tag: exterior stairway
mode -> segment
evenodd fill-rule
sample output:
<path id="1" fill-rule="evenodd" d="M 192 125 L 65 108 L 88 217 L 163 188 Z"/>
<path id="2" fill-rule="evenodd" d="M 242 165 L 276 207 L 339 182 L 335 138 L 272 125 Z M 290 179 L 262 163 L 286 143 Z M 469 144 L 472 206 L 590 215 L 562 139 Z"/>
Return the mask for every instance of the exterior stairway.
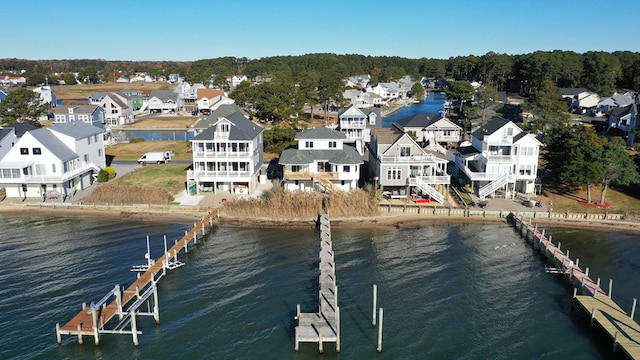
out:
<path id="1" fill-rule="evenodd" d="M 417 187 L 436 201 L 443 204 L 445 200 L 443 195 L 434 188 L 428 184 L 418 177 L 410 177 L 408 180 L 408 185 Z"/>
<path id="2" fill-rule="evenodd" d="M 513 180 L 513 176 L 509 174 L 505 174 L 494 180 L 486 185 L 479 189 L 478 194 L 479 198 L 482 199 L 486 198 L 489 195 L 493 193 L 500 188 L 509 182 Z"/>

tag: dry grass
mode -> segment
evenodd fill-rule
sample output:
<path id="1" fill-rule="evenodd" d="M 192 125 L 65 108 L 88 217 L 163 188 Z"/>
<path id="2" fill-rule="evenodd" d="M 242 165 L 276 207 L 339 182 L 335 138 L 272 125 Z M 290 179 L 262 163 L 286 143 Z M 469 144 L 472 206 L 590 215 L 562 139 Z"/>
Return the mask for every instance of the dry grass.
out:
<path id="1" fill-rule="evenodd" d="M 199 119 L 198 117 L 191 117 L 169 116 L 159 116 L 161 117 L 146 118 L 127 125 L 124 127 L 129 128 L 177 128 L 181 129 L 188 128 L 192 125 L 196 123 Z"/>
<path id="2" fill-rule="evenodd" d="M 351 217 L 374 216 L 378 214 L 378 194 L 359 190 L 348 192 L 334 192 L 330 194 L 324 194 L 316 192 L 289 192 L 279 188 L 275 188 L 260 198 L 245 200 L 237 200 L 226 203 L 223 212 L 227 215 L 238 217 L 267 217 L 282 220 L 286 219 L 299 220 L 314 218 L 323 210 L 323 201 L 328 207 L 328 213 L 333 217 Z"/>
<path id="3" fill-rule="evenodd" d="M 607 188 L 605 202 L 613 205 L 608 209 L 601 209 L 585 206 L 578 203 L 587 201 L 587 193 L 586 189 L 572 189 L 566 186 L 561 185 L 553 186 L 547 188 L 542 196 L 538 197 L 546 204 L 553 204 L 553 212 L 580 212 L 601 213 L 611 212 L 620 213 L 627 213 L 630 215 L 640 215 L 640 194 L 629 190 L 623 191 L 611 188 Z M 592 197 L 592 202 L 599 202 L 602 189 L 598 186 L 593 186 L 591 195 Z"/>
<path id="4" fill-rule="evenodd" d="M 186 174 L 185 165 L 167 165 L 163 164 L 157 165 L 148 165 L 106 184 L 101 184 L 88 196 L 82 201 L 86 203 L 107 204 L 168 204 L 173 201 L 173 194 L 185 188 Z"/>
<path id="5" fill-rule="evenodd" d="M 143 142 L 131 143 L 121 143 L 109 146 L 105 150 L 107 156 L 113 156 L 115 160 L 136 160 L 146 152 L 157 151 L 174 151 L 175 154 L 172 158 L 172 160 L 192 160 L 191 144 L 187 141 L 141 141 Z"/>
<path id="6" fill-rule="evenodd" d="M 114 83 L 92 84 L 66 85 L 53 86 L 57 99 L 61 100 L 80 99 L 84 99 L 96 92 L 113 92 L 121 90 L 139 90 L 148 95 L 153 90 L 163 90 L 170 89 L 169 84 L 164 82 L 148 83 Z"/>

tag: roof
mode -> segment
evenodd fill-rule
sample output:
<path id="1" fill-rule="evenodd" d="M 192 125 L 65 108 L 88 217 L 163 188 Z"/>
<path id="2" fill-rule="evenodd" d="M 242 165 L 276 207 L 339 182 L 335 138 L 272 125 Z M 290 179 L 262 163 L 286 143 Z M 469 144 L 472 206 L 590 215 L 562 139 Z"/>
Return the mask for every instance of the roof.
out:
<path id="1" fill-rule="evenodd" d="M 420 113 L 415 115 L 401 119 L 393 125 L 397 124 L 404 128 L 409 127 L 426 127 L 432 124 L 442 118 L 442 116 L 438 114 L 432 113 Z"/>
<path id="2" fill-rule="evenodd" d="M 247 113 L 242 109 L 235 104 L 222 104 L 214 111 L 209 115 L 200 119 L 193 127 L 195 128 L 202 129 L 207 128 L 217 122 L 219 118 L 227 117 L 234 113 L 238 112 L 242 114 L 246 118 Z"/>
<path id="3" fill-rule="evenodd" d="M 371 130 L 371 135 L 376 138 L 378 144 L 392 144 L 400 138 L 404 133 L 400 130 L 394 127 L 390 128 L 377 128 Z"/>
<path id="4" fill-rule="evenodd" d="M 479 139 L 483 139 L 485 135 L 488 135 L 492 134 L 510 122 L 509 120 L 502 118 L 498 117 L 494 117 L 488 122 L 483 126 L 482 126 L 472 133 L 472 136 Z"/>
<path id="5" fill-rule="evenodd" d="M 29 123 L 16 123 L 18 124 L 6 125 L 5 128 L 14 128 L 16 133 L 16 137 L 20 137 L 25 133 L 29 131 L 37 129 L 38 128 L 34 125 Z"/>
<path id="6" fill-rule="evenodd" d="M 54 123 L 49 129 L 68 136 L 78 139 L 86 138 L 93 135 L 101 134 L 105 131 L 103 129 L 83 122 L 70 122 L 68 123 Z"/>
<path id="7" fill-rule="evenodd" d="M 630 112 L 632 105 L 628 105 L 624 107 L 618 107 L 614 108 L 611 112 L 611 115 L 616 117 L 619 118 L 625 116 L 630 113 Z"/>
<path id="8" fill-rule="evenodd" d="M 559 88 L 560 91 L 562 95 L 569 95 L 573 96 L 578 95 L 581 93 L 589 91 L 585 88 Z"/>
<path id="9" fill-rule="evenodd" d="M 346 139 L 346 135 L 339 131 L 328 128 L 323 126 L 313 128 L 297 133 L 295 137 L 296 140 L 303 139 L 335 139 L 339 140 Z"/>
<path id="10" fill-rule="evenodd" d="M 480 153 L 480 151 L 479 151 L 472 146 L 470 144 L 469 146 L 459 147 L 456 150 L 464 157 L 469 157 Z"/>
<path id="11" fill-rule="evenodd" d="M 335 165 L 354 165 L 363 163 L 362 157 L 358 153 L 356 149 L 350 146 L 346 146 L 342 149 L 336 150 L 313 150 L 305 149 L 301 150 L 297 149 L 285 149 L 280 156 L 279 160 L 279 164 L 284 165 L 304 165 L 309 164 L 319 160 L 328 162 Z"/>
<path id="12" fill-rule="evenodd" d="M 96 111 L 96 109 L 100 107 L 96 105 L 58 105 L 57 107 L 53 109 L 53 113 L 56 114 L 69 114 L 68 109 L 73 108 L 74 108 L 74 114 L 91 114 Z"/>
<path id="13" fill-rule="evenodd" d="M 1 128 L 0 126 L 0 140 L 1 140 L 10 134 L 14 132 L 14 129 L 12 128 Z"/>
<path id="14" fill-rule="evenodd" d="M 198 88 L 196 89 L 197 99 L 199 100 L 203 98 L 204 98 L 210 99 L 218 96 L 225 96 L 225 94 L 224 90 L 218 89 L 202 88 Z"/>
<path id="15" fill-rule="evenodd" d="M 152 90 L 149 97 L 155 97 L 159 99 L 164 102 L 166 102 L 170 100 L 175 102 L 177 99 L 177 93 L 176 93 L 172 90 Z"/>
<path id="16" fill-rule="evenodd" d="M 38 142 L 55 156 L 62 161 L 69 161 L 78 158 L 78 155 L 74 152 L 55 136 L 52 136 L 51 132 L 51 128 L 42 128 L 38 129 L 29 131 L 29 134 L 33 136 Z"/>
<path id="17" fill-rule="evenodd" d="M 225 119 L 235 125 L 230 127 L 228 140 L 252 140 L 262 132 L 263 128 L 244 117 L 241 113 L 235 112 L 227 116 L 219 118 L 218 121 Z M 213 140 L 217 129 L 214 123 L 192 139 L 192 141 Z"/>

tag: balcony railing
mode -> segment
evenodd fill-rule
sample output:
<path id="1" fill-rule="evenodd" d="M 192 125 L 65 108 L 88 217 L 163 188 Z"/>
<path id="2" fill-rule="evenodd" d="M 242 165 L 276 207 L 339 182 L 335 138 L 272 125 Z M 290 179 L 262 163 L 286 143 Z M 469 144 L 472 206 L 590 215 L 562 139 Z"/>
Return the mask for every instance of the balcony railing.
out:
<path id="1" fill-rule="evenodd" d="M 187 177 L 190 179 L 197 179 L 195 180 L 210 178 L 235 178 L 248 177 L 252 176 L 250 171 L 216 170 L 218 171 L 210 170 L 212 171 L 206 170 L 187 170 Z"/>
<path id="2" fill-rule="evenodd" d="M 80 175 L 89 171 L 100 171 L 99 167 L 93 164 L 87 164 L 75 170 L 67 172 L 62 174 L 42 175 L 23 175 L 19 178 L 14 178 L 10 179 L 13 183 L 17 182 L 32 183 L 62 183 L 70 180 L 75 178 Z"/>
<path id="3" fill-rule="evenodd" d="M 311 172 L 305 171 L 289 171 L 285 170 L 283 174 L 283 178 L 285 179 L 296 180 L 310 180 L 313 178 L 313 174 Z"/>
<path id="4" fill-rule="evenodd" d="M 491 155 L 484 153 L 485 158 L 487 159 L 487 163 L 515 163 L 517 159 L 513 156 L 509 155 Z"/>
<path id="5" fill-rule="evenodd" d="M 404 163 L 414 163 L 412 164 L 421 163 L 431 163 L 436 162 L 436 157 L 433 155 L 423 155 L 401 156 L 386 156 L 384 155 L 380 157 L 380 162 L 385 164 Z"/>
<path id="6" fill-rule="evenodd" d="M 251 152 L 233 152 L 229 151 L 225 152 L 211 152 L 201 151 L 197 151 L 193 153 L 193 159 L 200 158 L 218 158 L 216 159 L 223 158 L 248 158 L 251 156 Z"/>
<path id="7" fill-rule="evenodd" d="M 423 182 L 427 184 L 433 185 L 434 184 L 450 184 L 450 176 L 448 175 L 444 175 L 440 176 L 427 176 L 409 177 L 407 180 L 407 184 L 408 182 L 409 186 L 412 180 L 411 179 L 417 178 L 421 180 Z"/>

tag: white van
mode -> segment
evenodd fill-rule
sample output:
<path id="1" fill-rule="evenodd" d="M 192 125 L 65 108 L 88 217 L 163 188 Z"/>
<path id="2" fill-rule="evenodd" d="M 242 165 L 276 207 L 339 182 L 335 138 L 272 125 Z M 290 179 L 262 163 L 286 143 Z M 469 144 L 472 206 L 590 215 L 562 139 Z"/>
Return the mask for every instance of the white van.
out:
<path id="1" fill-rule="evenodd" d="M 141 157 L 136 161 L 140 164 L 156 163 L 158 164 L 165 163 L 171 161 L 171 152 L 147 152 Z"/>

